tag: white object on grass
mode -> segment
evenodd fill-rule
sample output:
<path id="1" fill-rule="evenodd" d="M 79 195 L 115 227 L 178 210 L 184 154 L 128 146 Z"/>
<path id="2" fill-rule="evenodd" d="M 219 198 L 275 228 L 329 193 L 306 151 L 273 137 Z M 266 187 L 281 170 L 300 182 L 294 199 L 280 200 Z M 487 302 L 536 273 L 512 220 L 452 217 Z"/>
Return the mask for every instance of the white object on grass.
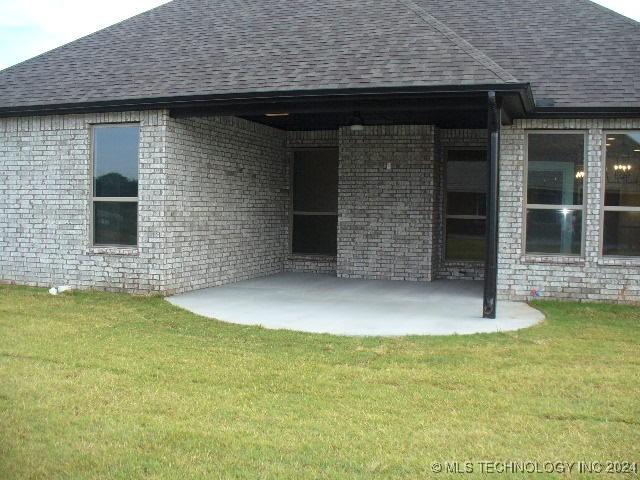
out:
<path id="1" fill-rule="evenodd" d="M 73 289 L 73 287 L 69 286 L 61 286 L 57 287 L 53 287 L 49 289 L 49 293 L 54 296 L 64 292 L 69 291 Z"/>

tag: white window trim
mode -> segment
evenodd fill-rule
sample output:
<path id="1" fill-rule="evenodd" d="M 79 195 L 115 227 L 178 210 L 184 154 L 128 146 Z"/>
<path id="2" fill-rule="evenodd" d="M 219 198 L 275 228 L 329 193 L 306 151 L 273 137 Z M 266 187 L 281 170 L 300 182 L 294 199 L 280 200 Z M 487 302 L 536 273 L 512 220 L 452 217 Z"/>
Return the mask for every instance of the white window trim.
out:
<path id="1" fill-rule="evenodd" d="M 90 152 L 89 179 L 90 183 L 89 222 L 89 250 L 93 252 L 102 253 L 107 253 L 111 250 L 120 253 L 128 253 L 132 251 L 137 251 L 139 244 L 139 189 L 137 197 L 95 197 L 95 181 L 94 177 L 95 161 L 95 134 L 96 128 L 113 128 L 138 127 L 141 134 L 141 126 L 140 122 L 122 122 L 120 123 L 101 123 L 89 124 Z M 136 203 L 136 213 L 137 217 L 136 226 L 136 245 L 112 244 L 95 244 L 95 204 L 100 202 L 111 202 Z M 140 161 L 140 157 L 139 153 L 140 147 L 140 142 L 138 148 L 138 163 L 137 167 L 139 180 Z M 138 183 L 138 190 L 140 187 L 140 183 Z"/>
<path id="2" fill-rule="evenodd" d="M 521 225 L 522 231 L 522 240 L 521 247 L 525 260 L 540 258 L 562 261 L 562 259 L 585 259 L 586 231 L 586 216 L 587 194 L 589 174 L 587 162 L 588 156 L 588 140 L 589 134 L 588 130 L 580 129 L 572 130 L 562 129 L 533 129 L 525 131 L 524 148 L 524 165 L 523 180 L 524 178 L 522 221 Z M 529 161 L 529 134 L 579 134 L 583 135 L 583 167 L 584 175 L 583 180 L 582 205 L 564 205 L 528 204 L 528 183 Z M 527 214 L 529 209 L 534 210 L 562 210 L 581 211 L 581 245 L 579 254 L 563 253 L 527 252 Z"/>
<path id="3" fill-rule="evenodd" d="M 624 134 L 630 132 L 640 132 L 640 129 L 619 129 L 617 130 L 603 130 L 601 138 L 602 142 L 601 151 L 601 203 L 601 208 L 599 226 L 599 257 L 604 260 L 618 261 L 628 261 L 640 263 L 640 256 L 608 255 L 604 255 L 604 222 L 605 212 L 610 211 L 633 212 L 640 212 L 640 207 L 610 206 L 605 206 L 606 196 L 606 178 L 607 156 L 606 139 L 607 135 Z"/>

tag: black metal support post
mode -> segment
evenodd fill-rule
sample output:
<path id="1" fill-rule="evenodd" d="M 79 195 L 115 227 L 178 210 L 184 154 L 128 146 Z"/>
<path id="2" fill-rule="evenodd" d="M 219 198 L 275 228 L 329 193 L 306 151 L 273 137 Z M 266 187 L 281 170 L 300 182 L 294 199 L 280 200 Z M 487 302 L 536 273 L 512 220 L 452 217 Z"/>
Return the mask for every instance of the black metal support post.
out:
<path id="1" fill-rule="evenodd" d="M 488 135 L 488 180 L 487 197 L 486 234 L 487 240 L 484 287 L 483 318 L 496 319 L 498 240 L 498 223 L 499 169 L 500 145 L 501 111 L 501 107 L 494 91 L 490 91 L 488 95 L 488 121 L 487 125 Z"/>

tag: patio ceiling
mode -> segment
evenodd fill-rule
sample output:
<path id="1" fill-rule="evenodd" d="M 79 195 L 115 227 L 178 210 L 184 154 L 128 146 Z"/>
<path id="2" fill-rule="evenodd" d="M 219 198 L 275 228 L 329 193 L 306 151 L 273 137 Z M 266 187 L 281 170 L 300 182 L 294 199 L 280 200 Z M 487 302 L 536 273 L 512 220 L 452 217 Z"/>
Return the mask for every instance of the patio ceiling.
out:
<path id="1" fill-rule="evenodd" d="M 332 130 L 352 124 L 355 116 L 359 116 L 364 125 L 432 124 L 442 128 L 487 128 L 487 93 L 492 86 L 471 89 L 452 89 L 443 91 L 407 90 L 397 91 L 389 90 L 362 92 L 294 92 L 284 95 L 221 99 L 171 106 L 171 113 L 174 117 L 201 115 L 233 115 L 284 130 Z M 525 116 L 533 105 L 528 85 L 517 85 L 496 93 L 503 106 L 503 124 L 511 123 L 512 119 Z"/>

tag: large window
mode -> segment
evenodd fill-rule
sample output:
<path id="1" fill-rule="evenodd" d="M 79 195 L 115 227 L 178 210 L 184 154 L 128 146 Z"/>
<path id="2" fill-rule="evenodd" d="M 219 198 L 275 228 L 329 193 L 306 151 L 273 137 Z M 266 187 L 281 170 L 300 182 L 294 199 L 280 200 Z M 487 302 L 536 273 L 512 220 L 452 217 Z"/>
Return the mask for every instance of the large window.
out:
<path id="1" fill-rule="evenodd" d="M 640 131 L 620 133 L 608 133 L 605 137 L 606 147 L 603 234 L 603 254 L 615 256 L 640 256 Z"/>
<path id="2" fill-rule="evenodd" d="M 297 150 L 294 155 L 293 168 L 293 189 L 292 252 L 296 254 L 313 254 L 336 255 L 337 247 L 337 216 L 338 194 L 338 151 L 334 149 Z"/>
<path id="3" fill-rule="evenodd" d="M 485 150 L 449 150 L 447 154 L 446 173 L 446 239 L 445 250 L 446 258 L 450 260 L 464 260 L 481 261 L 485 259 L 486 253 L 486 203 L 487 173 L 487 155 Z"/>
<path id="4" fill-rule="evenodd" d="M 580 255 L 582 251 L 582 238 L 584 211 L 585 151 L 585 134 L 573 133 L 528 133 L 526 213 L 526 252 L 537 254 Z"/>
<path id="5" fill-rule="evenodd" d="M 125 125 L 97 125 L 93 127 L 93 178 L 92 185 L 93 199 L 92 203 L 93 217 L 93 244 L 99 246 L 135 246 L 137 241 L 138 172 L 139 126 L 127 124 Z"/>

